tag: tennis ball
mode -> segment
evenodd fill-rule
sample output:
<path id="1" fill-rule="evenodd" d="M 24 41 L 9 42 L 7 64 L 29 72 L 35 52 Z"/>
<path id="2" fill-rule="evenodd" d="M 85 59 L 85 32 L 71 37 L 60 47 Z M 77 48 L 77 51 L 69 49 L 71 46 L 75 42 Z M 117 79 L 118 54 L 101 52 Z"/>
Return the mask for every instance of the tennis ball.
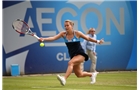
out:
<path id="1" fill-rule="evenodd" d="M 40 47 L 44 47 L 44 43 L 40 43 Z"/>

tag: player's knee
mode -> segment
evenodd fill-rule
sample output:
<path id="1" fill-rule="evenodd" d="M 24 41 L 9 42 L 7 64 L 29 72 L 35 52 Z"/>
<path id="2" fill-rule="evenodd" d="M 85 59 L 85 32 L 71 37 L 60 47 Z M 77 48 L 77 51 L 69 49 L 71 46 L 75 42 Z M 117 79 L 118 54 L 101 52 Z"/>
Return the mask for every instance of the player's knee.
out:
<path id="1" fill-rule="evenodd" d="M 77 74 L 75 75 L 79 78 L 83 76 L 82 74 Z"/>
<path id="2" fill-rule="evenodd" d="M 73 62 L 71 61 L 69 61 L 68 64 L 68 66 L 73 66 Z"/>

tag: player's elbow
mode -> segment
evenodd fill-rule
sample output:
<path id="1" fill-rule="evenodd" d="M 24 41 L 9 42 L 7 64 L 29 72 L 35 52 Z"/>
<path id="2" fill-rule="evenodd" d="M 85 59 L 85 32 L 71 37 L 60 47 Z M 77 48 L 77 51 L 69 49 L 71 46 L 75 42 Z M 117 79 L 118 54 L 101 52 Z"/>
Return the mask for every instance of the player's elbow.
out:
<path id="1" fill-rule="evenodd" d="M 87 37 L 86 40 L 89 41 L 90 41 L 90 37 Z"/>

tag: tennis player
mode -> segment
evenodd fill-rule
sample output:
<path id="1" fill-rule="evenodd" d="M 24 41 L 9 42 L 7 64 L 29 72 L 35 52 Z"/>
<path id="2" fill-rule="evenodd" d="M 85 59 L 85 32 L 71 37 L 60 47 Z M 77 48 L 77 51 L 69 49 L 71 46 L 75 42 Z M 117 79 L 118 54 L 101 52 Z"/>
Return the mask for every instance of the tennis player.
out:
<path id="1" fill-rule="evenodd" d="M 63 38 L 68 49 L 69 54 L 71 59 L 68 63 L 67 71 L 66 72 L 64 76 L 57 75 L 57 78 L 63 86 L 66 84 L 66 80 L 70 75 L 72 72 L 73 70 L 75 74 L 78 77 L 84 77 L 89 76 L 91 78 L 91 82 L 89 83 L 93 84 L 95 83 L 96 73 L 83 72 L 81 69 L 81 64 L 84 60 L 86 61 L 88 60 L 88 56 L 89 55 L 85 54 L 84 50 L 81 45 L 79 39 L 82 38 L 89 41 L 101 44 L 105 41 L 103 39 L 99 40 L 95 40 L 95 39 L 89 37 L 81 32 L 77 30 L 73 30 L 74 23 L 70 20 L 66 20 L 64 23 L 65 29 L 65 31 L 63 31 L 56 35 L 51 37 L 44 38 L 40 38 L 39 40 L 40 42 L 45 41 L 52 41 L 56 40 L 60 38 Z"/>

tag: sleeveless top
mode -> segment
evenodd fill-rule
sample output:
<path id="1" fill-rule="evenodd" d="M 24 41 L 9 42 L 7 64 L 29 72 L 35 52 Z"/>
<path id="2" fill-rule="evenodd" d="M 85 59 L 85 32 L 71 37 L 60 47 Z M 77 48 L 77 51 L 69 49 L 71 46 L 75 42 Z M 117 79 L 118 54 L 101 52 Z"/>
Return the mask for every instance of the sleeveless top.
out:
<path id="1" fill-rule="evenodd" d="M 89 60 L 88 59 L 88 55 L 86 54 L 85 54 L 84 50 L 81 45 L 79 38 L 76 37 L 75 32 L 73 32 L 74 36 L 71 40 L 69 40 L 66 38 L 67 34 L 66 32 L 66 35 L 62 38 L 64 38 L 65 43 L 68 49 L 69 54 L 71 58 L 71 60 L 74 56 L 78 55 L 81 55 L 85 57 L 85 61 Z"/>

